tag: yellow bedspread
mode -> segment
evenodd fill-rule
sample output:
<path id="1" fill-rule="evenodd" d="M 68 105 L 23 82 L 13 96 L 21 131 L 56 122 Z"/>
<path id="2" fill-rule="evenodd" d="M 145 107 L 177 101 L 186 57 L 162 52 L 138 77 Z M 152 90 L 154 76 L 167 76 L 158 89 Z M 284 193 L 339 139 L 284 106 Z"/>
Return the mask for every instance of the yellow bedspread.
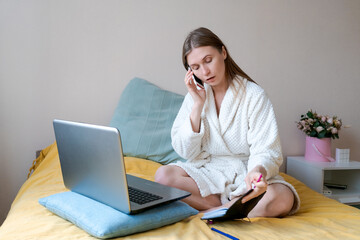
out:
<path id="1" fill-rule="evenodd" d="M 300 182 L 286 174 L 282 174 L 297 190 L 301 199 L 301 208 L 295 215 L 282 218 L 253 218 L 250 223 L 243 221 L 230 221 L 211 225 L 242 240 L 249 239 L 258 239 L 262 240 L 279 239 L 360 239 L 360 210 L 337 202 L 313 191 Z M 31 176 L 23 185 L 12 204 L 10 212 L 0 229 L 0 239 L 95 239 L 71 223 L 55 215 L 39 204 L 37 199 L 56 193 L 66 191 L 62 179 L 56 144 L 52 144 L 42 151 L 42 155 L 38 160 L 39 164 Z M 194 239 L 198 240 L 207 239 L 228 239 L 211 230 L 207 223 L 200 219 L 201 213 L 180 222 L 143 233 L 136 234 L 118 239 L 164 239 L 168 240 L 177 239 Z M 126 168 L 129 173 L 146 179 L 153 180 L 154 173 L 161 164 L 142 159 L 126 157 Z"/>

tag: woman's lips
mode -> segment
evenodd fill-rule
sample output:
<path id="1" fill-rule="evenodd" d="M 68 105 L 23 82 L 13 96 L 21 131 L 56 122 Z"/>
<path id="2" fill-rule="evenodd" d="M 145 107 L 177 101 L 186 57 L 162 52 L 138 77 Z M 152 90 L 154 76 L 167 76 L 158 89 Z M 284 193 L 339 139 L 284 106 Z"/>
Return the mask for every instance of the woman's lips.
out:
<path id="1" fill-rule="evenodd" d="M 206 81 L 208 82 L 209 80 L 209 82 L 213 81 L 215 77 L 209 77 L 211 78 L 207 78 Z"/>

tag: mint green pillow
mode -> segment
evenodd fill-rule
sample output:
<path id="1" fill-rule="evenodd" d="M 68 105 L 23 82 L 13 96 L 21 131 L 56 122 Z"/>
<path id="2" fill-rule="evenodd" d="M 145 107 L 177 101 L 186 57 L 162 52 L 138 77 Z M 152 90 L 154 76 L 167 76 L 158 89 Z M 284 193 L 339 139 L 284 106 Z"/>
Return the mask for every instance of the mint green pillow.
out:
<path id="1" fill-rule="evenodd" d="M 174 202 L 151 209 L 135 215 L 127 215 L 106 205 L 71 191 L 69 192 L 63 192 L 39 199 L 39 203 L 55 214 L 71 222 L 90 234 L 98 238 L 110 238 L 124 236 L 157 228 L 177 222 L 198 213 L 198 211 L 183 202 L 179 201 Z"/>
<path id="2" fill-rule="evenodd" d="M 176 116 L 183 102 L 184 96 L 168 91 L 164 90 L 145 80 L 138 78 L 134 78 L 128 83 L 121 96 L 117 107 L 113 115 L 110 125 L 119 129 L 121 137 L 124 155 L 152 160 L 162 164 L 167 164 L 178 161 L 185 161 L 174 150 L 171 144 L 171 129 Z"/>

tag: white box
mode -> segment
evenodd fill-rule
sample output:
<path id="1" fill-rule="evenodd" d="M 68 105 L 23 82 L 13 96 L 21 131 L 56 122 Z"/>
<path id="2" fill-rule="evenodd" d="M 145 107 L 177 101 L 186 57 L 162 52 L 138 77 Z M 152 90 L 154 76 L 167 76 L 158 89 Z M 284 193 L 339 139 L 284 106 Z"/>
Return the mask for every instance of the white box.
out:
<path id="1" fill-rule="evenodd" d="M 340 163 L 345 163 L 349 162 L 350 154 L 350 149 L 342 149 L 336 148 L 336 161 Z"/>

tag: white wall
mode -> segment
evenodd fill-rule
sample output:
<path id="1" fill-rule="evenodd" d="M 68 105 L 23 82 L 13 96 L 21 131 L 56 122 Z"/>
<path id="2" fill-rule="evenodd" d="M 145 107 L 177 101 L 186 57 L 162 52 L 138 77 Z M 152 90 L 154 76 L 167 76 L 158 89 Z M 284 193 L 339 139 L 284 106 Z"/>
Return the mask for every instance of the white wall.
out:
<path id="1" fill-rule="evenodd" d="M 183 83 L 184 70 L 181 64 L 181 49 L 184 38 L 190 30 L 200 26 L 209 27 L 223 39 L 237 63 L 267 91 L 274 105 L 280 127 L 284 156 L 304 154 L 304 135 L 298 130 L 294 122 L 310 108 L 324 114 L 337 115 L 347 124 L 351 124 L 353 128 L 342 130 L 339 140 L 333 141 L 333 147 L 351 147 L 351 159 L 360 160 L 360 125 L 359 121 L 360 59 L 360 0 L 301 0 L 270 0 L 258 1 L 234 0 L 230 1 L 204 0 L 191 1 L 145 0 L 98 1 L 78 0 L 59 1 L 37 0 L 0 0 L 0 202 L 0 222 L 4 218 L 17 191 L 25 180 L 36 150 L 44 148 L 54 141 L 52 122 L 54 117 L 107 125 L 121 93 L 129 80 L 135 76 L 142 77 L 166 89 L 185 94 Z"/>

